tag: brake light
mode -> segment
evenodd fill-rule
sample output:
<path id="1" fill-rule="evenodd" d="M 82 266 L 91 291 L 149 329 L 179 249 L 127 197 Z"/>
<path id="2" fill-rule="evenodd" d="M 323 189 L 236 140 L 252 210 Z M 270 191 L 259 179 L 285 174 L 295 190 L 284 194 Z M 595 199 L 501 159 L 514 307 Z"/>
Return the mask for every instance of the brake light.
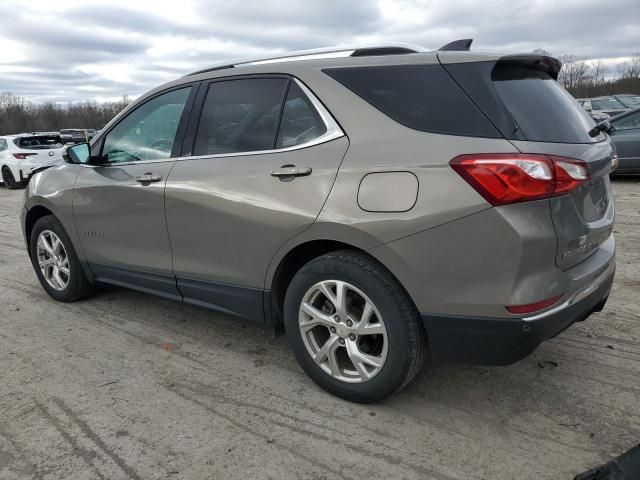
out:
<path id="1" fill-rule="evenodd" d="M 13 156 L 17 159 L 25 159 L 30 156 L 37 155 L 37 153 L 13 153 Z"/>
<path id="2" fill-rule="evenodd" d="M 544 309 L 553 305 L 558 302 L 562 296 L 562 294 L 555 296 L 548 299 L 533 303 L 524 305 L 513 305 L 505 307 L 507 311 L 513 314 L 526 314 L 535 312 Z"/>
<path id="3" fill-rule="evenodd" d="M 495 206 L 548 198 L 564 194 L 574 189 L 589 178 L 588 168 L 583 161 L 568 158 L 535 154 L 470 154 L 456 157 L 450 161 L 451 167 L 491 204 Z"/>

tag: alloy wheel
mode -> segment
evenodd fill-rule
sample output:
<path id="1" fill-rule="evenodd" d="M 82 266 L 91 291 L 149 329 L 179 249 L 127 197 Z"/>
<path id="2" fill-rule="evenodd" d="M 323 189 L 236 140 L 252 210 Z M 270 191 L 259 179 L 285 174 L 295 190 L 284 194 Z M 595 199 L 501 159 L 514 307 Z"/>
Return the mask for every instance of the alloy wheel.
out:
<path id="1" fill-rule="evenodd" d="M 326 373 L 339 380 L 351 383 L 360 383 L 368 381 L 380 372 L 387 358 L 388 343 L 386 326 L 376 306 L 362 291 L 347 282 L 336 280 L 326 280 L 313 285 L 304 295 L 299 311 L 299 327 L 302 338 L 308 352 L 317 365 Z"/>
<path id="2" fill-rule="evenodd" d="M 56 290 L 61 291 L 66 289 L 69 283 L 70 278 L 69 259 L 63 244 L 59 237 L 53 232 L 49 230 L 44 230 L 39 234 L 37 242 L 37 258 L 40 269 L 45 280 L 49 286 Z"/>

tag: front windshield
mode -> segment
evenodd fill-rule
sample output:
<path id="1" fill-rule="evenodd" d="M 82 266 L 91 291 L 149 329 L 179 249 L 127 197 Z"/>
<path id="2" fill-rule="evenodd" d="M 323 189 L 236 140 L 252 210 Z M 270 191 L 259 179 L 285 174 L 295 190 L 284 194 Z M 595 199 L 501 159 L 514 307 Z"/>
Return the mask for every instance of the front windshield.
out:
<path id="1" fill-rule="evenodd" d="M 605 99 L 593 99 L 591 102 L 593 110 L 601 110 L 618 109 L 622 109 L 626 108 L 624 104 L 617 99 L 613 98 L 607 98 Z"/>

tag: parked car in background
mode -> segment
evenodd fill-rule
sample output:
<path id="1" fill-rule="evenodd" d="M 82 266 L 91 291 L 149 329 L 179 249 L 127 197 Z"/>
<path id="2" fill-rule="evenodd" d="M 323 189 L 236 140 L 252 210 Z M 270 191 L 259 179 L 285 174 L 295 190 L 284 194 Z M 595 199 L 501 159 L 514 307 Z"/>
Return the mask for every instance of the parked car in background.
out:
<path id="1" fill-rule="evenodd" d="M 591 104 L 590 99 L 584 98 L 578 98 L 577 101 L 589 114 L 593 120 L 597 123 L 601 122 L 610 118 L 609 115 L 603 112 L 595 111 L 591 110 Z"/>
<path id="2" fill-rule="evenodd" d="M 0 137 L 0 169 L 2 181 L 8 189 L 15 189 L 25 185 L 32 173 L 36 170 L 63 163 L 62 153 L 63 149 L 63 142 L 58 134 L 47 134 L 35 133 Z"/>
<path id="3" fill-rule="evenodd" d="M 556 80 L 562 63 L 545 55 L 469 53 L 467 40 L 432 51 L 395 46 L 324 51 L 216 66 L 178 78 L 140 97 L 110 122 L 92 142 L 67 147 L 66 165 L 37 174 L 29 184 L 21 220 L 34 271 L 47 294 L 59 301 L 74 301 L 90 295 L 96 282 L 111 283 L 226 312 L 270 326 L 283 326 L 294 355 L 308 375 L 326 390 L 353 401 L 371 402 L 395 393 L 413 378 L 428 353 L 435 360 L 474 364 L 508 364 L 525 357 L 542 342 L 604 307 L 615 272 L 614 207 L 609 178 L 614 153 L 608 136 L 593 130 L 595 123 Z"/>
<path id="4" fill-rule="evenodd" d="M 611 127 L 610 134 L 612 141 L 616 148 L 618 157 L 618 168 L 615 170 L 614 175 L 640 175 L 640 107 L 610 119 Z"/>
<path id="5" fill-rule="evenodd" d="M 640 95 L 628 94 L 621 94 L 619 95 L 614 95 L 611 97 L 615 98 L 629 108 L 635 108 L 640 106 Z"/>
<path id="6" fill-rule="evenodd" d="M 606 117 L 611 117 L 627 111 L 629 108 L 619 100 L 613 97 L 597 97 L 595 98 L 584 99 L 582 104 L 583 108 L 593 116 L 595 113 L 608 115 Z"/>
<path id="7" fill-rule="evenodd" d="M 97 131 L 93 129 L 64 129 L 60 131 L 60 135 L 62 139 L 65 144 L 72 143 L 80 143 L 90 141 Z"/>

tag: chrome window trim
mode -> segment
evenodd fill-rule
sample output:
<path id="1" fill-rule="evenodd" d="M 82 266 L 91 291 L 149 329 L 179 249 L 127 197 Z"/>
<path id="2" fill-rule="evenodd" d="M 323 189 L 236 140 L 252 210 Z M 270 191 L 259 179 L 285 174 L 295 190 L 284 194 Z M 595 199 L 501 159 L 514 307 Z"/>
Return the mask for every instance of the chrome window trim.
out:
<path id="1" fill-rule="evenodd" d="M 319 115 L 326 128 L 326 132 L 322 135 L 306 142 L 289 147 L 275 149 L 217 154 L 195 155 L 171 159 L 181 161 L 195 159 L 237 157 L 244 156 L 269 154 L 293 151 L 318 145 L 345 136 L 343 131 L 330 113 L 308 87 L 296 78 L 292 79 L 300 87 L 303 92 L 309 99 Z M 142 162 L 133 162 L 137 164 Z"/>
<path id="2" fill-rule="evenodd" d="M 116 163 L 118 162 L 111 163 L 107 163 L 95 165 L 91 164 L 79 164 L 80 166 L 90 168 L 113 167 L 148 164 L 157 163 L 173 162 L 181 159 L 190 158 L 188 157 L 173 157 L 174 158 L 148 160 L 128 162 Z"/>

